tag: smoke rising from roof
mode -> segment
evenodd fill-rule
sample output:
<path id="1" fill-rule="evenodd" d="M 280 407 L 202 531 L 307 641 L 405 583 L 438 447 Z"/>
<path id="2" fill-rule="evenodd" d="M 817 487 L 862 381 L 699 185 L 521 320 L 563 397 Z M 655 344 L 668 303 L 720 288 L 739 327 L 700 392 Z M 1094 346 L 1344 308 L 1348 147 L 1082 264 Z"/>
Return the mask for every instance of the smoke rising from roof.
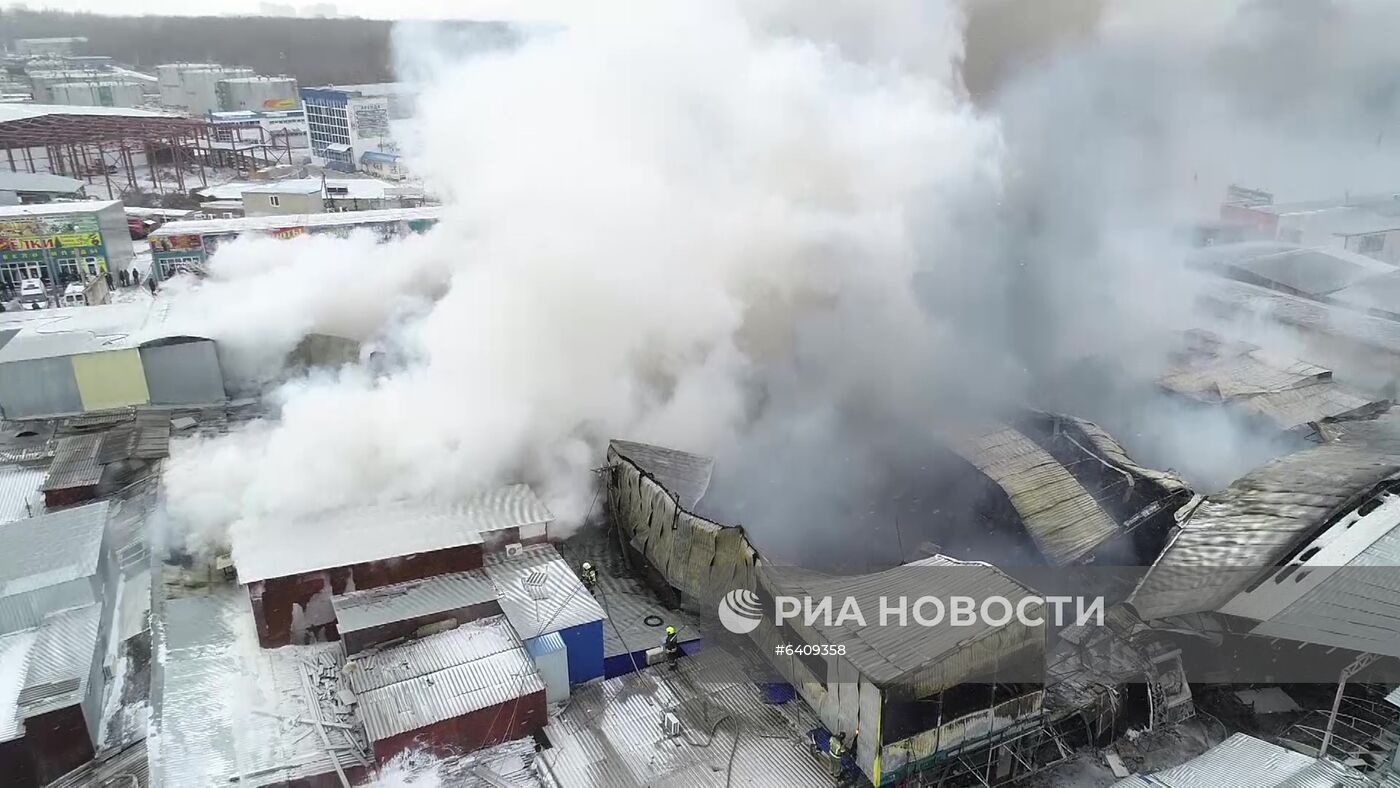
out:
<path id="1" fill-rule="evenodd" d="M 1145 409 L 1173 331 L 1198 325 L 1176 225 L 1204 215 L 1229 181 L 1334 193 L 1360 177 L 1354 124 L 1311 122 L 1324 109 L 1381 117 L 1376 101 L 1349 101 L 1327 77 L 1303 81 L 1290 102 L 1255 94 L 1249 78 L 1270 74 L 1250 57 L 1292 61 L 1287 13 L 1251 3 L 1194 17 L 1192 27 L 1151 15 L 1154 3 L 1107 3 L 1094 37 L 1064 43 L 1043 61 L 1008 72 L 973 105 L 961 83 L 963 17 L 960 4 L 889 0 L 846 14 L 779 0 L 747 4 L 685 1 L 598 11 L 502 51 L 444 52 L 409 27 L 400 32 L 401 73 L 423 75 L 409 165 L 449 200 L 445 220 L 425 236 L 378 246 L 367 238 L 236 242 L 212 257 L 211 278 L 171 296 L 199 305 L 189 333 L 212 336 L 246 381 L 268 381 L 305 331 L 325 331 L 398 348 L 399 364 L 382 376 L 359 366 L 294 381 L 276 391 L 280 420 L 222 438 L 177 446 L 167 476 L 170 510 L 196 548 L 219 542 L 248 520 L 360 501 L 451 497 L 498 482 L 531 481 L 565 521 L 583 516 L 591 502 L 590 474 L 608 437 L 635 438 L 788 470 L 793 491 L 811 505 L 850 509 L 869 486 L 802 472 L 781 435 L 865 441 L 849 455 L 903 457 L 888 442 L 932 440 L 936 428 L 1029 402 L 1105 422 L 1126 443 L 1186 472 L 1199 451 L 1227 481 L 1259 458 L 1256 442 L 1232 426 Z M 1369 22 L 1363 14 L 1315 3 L 1338 38 Z M 1297 165 L 1279 156 L 1326 132 L 1329 148 Z M 1370 60 L 1355 52 L 1322 73 L 1347 80 Z M 800 541 L 798 515 L 774 528 Z M 851 430 L 871 413 L 881 429 Z"/>

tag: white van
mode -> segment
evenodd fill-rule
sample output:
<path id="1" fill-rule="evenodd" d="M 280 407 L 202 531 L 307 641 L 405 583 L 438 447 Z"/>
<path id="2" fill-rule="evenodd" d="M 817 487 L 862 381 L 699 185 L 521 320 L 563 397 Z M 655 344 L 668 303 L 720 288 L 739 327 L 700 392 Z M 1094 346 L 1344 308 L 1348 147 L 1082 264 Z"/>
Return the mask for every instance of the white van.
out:
<path id="1" fill-rule="evenodd" d="M 35 310 L 45 308 L 49 306 L 47 293 L 43 282 L 39 279 L 26 279 L 21 282 L 19 300 L 20 308 L 24 310 Z"/>
<path id="2" fill-rule="evenodd" d="M 61 298 L 61 306 L 66 307 L 70 307 L 83 306 L 87 305 L 86 287 L 82 283 L 74 282 L 67 285 Z"/>

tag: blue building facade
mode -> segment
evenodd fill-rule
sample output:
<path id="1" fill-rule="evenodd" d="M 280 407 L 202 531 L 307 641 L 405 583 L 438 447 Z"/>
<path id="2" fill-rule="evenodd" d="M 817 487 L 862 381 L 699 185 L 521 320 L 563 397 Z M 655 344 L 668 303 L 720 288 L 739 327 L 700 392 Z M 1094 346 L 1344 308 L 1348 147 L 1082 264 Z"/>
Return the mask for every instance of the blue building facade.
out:
<path id="1" fill-rule="evenodd" d="M 576 685 L 604 676 L 603 620 L 600 619 L 559 630 L 559 634 L 564 641 L 567 651 L 570 685 Z"/>

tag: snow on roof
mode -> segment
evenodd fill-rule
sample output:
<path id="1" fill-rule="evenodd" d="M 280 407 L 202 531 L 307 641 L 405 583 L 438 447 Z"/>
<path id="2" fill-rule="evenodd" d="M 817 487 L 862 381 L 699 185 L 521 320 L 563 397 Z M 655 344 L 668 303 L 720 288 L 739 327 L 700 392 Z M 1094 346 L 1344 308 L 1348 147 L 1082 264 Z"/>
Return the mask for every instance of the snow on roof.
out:
<path id="1" fill-rule="evenodd" d="M 11 741 L 23 735 L 23 724 L 19 716 L 18 699 L 24 684 L 29 655 L 37 636 L 37 630 L 31 629 L 0 636 L 0 742 Z"/>
<path id="2" fill-rule="evenodd" d="M 344 682 L 339 677 L 344 655 L 339 643 L 260 649 L 247 595 L 228 589 L 214 594 L 171 599 L 166 603 L 163 647 L 160 652 L 164 685 L 151 722 L 152 736 L 163 745 L 151 754 L 151 767 L 167 785 L 224 785 L 236 780 L 242 786 L 280 785 L 334 771 L 331 756 L 308 723 L 316 705 L 335 750 L 335 759 L 346 769 L 360 764 L 367 754 L 353 714 L 338 711 L 343 704 L 334 696 Z"/>
<path id="3" fill-rule="evenodd" d="M 246 584 L 260 580 L 482 543 L 481 532 L 546 522 L 552 518 L 527 485 L 514 485 L 473 495 L 457 504 L 442 506 L 408 503 L 374 505 L 296 518 L 263 518 L 236 529 L 233 535 L 233 557 L 241 582 Z"/>
<path id="4" fill-rule="evenodd" d="M 49 116 L 85 116 L 125 118 L 181 120 L 180 116 L 168 113 L 131 108 L 69 105 L 9 104 L 0 104 L 0 123 L 4 123 Z"/>
<path id="5" fill-rule="evenodd" d="M 370 741 L 376 741 L 543 691 L 544 685 L 530 657 L 502 617 L 497 616 L 478 621 L 347 663 L 346 670 Z"/>
<path id="6" fill-rule="evenodd" d="M 486 557 L 485 570 L 497 589 L 502 610 L 521 638 L 528 640 L 538 636 L 605 619 L 606 615 L 592 595 L 585 590 L 579 577 L 567 564 L 553 545 L 544 544 L 525 548 L 517 557 L 495 552 Z"/>
<path id="7" fill-rule="evenodd" d="M 0 170 L 0 190 L 10 190 L 24 192 L 45 192 L 67 194 L 75 193 L 83 189 L 85 185 L 82 180 L 46 173 L 13 172 Z"/>
<path id="8" fill-rule="evenodd" d="M 101 605 L 94 604 L 50 614 L 40 624 L 28 659 L 24 684 L 18 698 L 19 713 L 26 719 L 52 711 L 75 705 L 81 701 L 86 693 L 100 637 Z"/>
<path id="9" fill-rule="evenodd" d="M 338 630 L 342 635 L 405 620 L 494 601 L 498 593 L 484 570 L 465 571 L 337 595 L 332 600 Z"/>
<path id="10" fill-rule="evenodd" d="M 275 215 L 226 219 L 170 222 L 152 232 L 149 237 L 154 238 L 184 235 L 234 235 L 245 232 L 270 231 L 294 227 L 305 227 L 309 228 L 354 226 L 417 220 L 436 221 L 441 217 L 442 209 L 438 206 L 427 207 L 296 215 Z"/>
<path id="11" fill-rule="evenodd" d="M 89 576 L 96 572 L 107 518 L 108 502 L 98 502 L 0 525 L 0 598 Z"/>
<path id="12" fill-rule="evenodd" d="M 38 216 L 49 216 L 80 213 L 89 213 L 99 211 L 114 206 L 121 206 L 120 200 L 80 200 L 79 201 L 57 202 L 8 206 L 0 206 L 0 218 Z"/>
<path id="13" fill-rule="evenodd" d="M 140 338 L 154 338 L 146 333 L 159 327 L 165 317 L 165 311 L 156 309 L 154 301 L 146 300 L 93 306 L 0 313 L 0 336 L 12 330 L 8 340 L 0 344 L 0 364 L 4 363 L 134 347 Z"/>

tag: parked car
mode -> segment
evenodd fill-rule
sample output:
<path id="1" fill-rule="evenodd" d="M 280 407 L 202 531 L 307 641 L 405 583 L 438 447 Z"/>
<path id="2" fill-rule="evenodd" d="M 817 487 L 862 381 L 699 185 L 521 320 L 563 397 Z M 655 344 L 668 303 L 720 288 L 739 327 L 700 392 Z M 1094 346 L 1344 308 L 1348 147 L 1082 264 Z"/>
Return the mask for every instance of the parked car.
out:
<path id="1" fill-rule="evenodd" d="M 153 220 L 132 216 L 128 216 L 127 222 L 130 236 L 132 240 L 141 240 L 147 238 L 150 232 L 158 226 L 158 223 Z"/>
<path id="2" fill-rule="evenodd" d="M 43 309 L 49 306 L 48 295 L 43 282 L 39 279 L 26 279 L 21 282 L 19 300 L 20 308 L 24 310 L 34 310 Z"/>

